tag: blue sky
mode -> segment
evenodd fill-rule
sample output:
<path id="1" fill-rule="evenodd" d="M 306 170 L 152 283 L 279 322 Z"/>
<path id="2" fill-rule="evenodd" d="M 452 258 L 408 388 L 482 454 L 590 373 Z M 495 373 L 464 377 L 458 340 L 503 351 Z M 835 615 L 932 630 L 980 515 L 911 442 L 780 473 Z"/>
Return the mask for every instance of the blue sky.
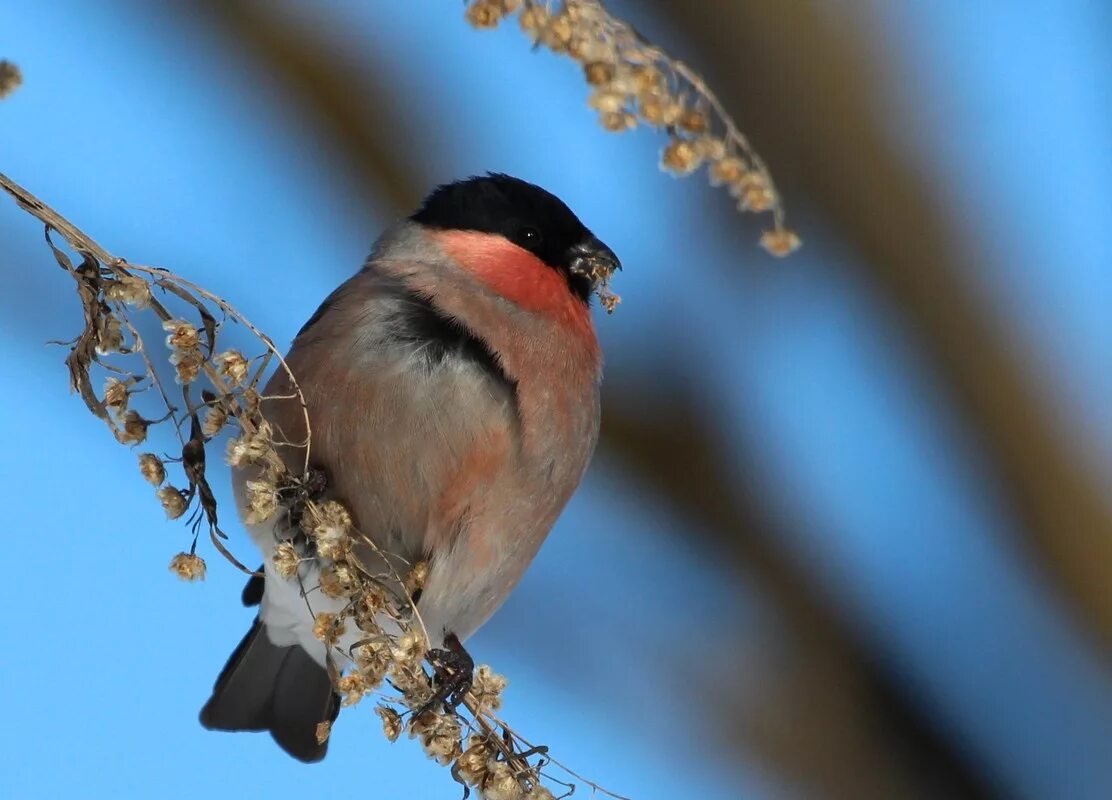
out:
<path id="1" fill-rule="evenodd" d="M 311 12 L 370 68 L 387 69 L 412 101 L 403 124 L 422 142 L 428 183 L 490 169 L 518 174 L 558 193 L 623 259 L 621 312 L 599 322 L 612 378 L 651 377 L 657 348 L 682 348 L 721 400 L 724 424 L 755 449 L 767 500 L 791 524 L 791 551 L 921 698 L 922 705 L 1012 796 L 1097 798 L 1112 781 L 1112 673 L 1017 546 L 1013 525 L 981 458 L 899 321 L 855 276 L 853 256 L 818 219 L 796 258 L 775 263 L 754 246 L 759 226 L 739 217 L 737 234 L 724 241 L 707 209 L 727 198 L 654 171 L 658 142 L 646 133 L 608 137 L 582 109 L 585 90 L 571 65 L 531 51 L 516 30 L 476 34 L 445 4 L 327 1 Z M 286 760 L 266 737 L 205 733 L 195 720 L 213 679 L 252 617 L 237 605 L 241 576 L 214 558 L 204 585 L 179 584 L 164 566 L 189 541 L 185 528 L 168 522 L 126 453 L 65 389 L 64 351 L 43 343 L 75 332 L 78 308 L 31 220 L 9 204 L 0 208 L 1 268 L 23 287 L 0 298 L 1 402 L 14 457 L 0 459 L 0 485 L 21 511 L 0 590 L 1 684 L 10 723 L 0 735 L 0 795 L 16 797 L 218 797 L 319 791 L 325 771 Z M 112 249 L 134 261 L 165 264 L 228 298 L 284 344 L 334 285 L 357 267 L 389 216 L 388 204 L 367 208 L 273 81 L 205 29 L 154 3 L 50 1 L 10 3 L 0 33 L 0 54 L 21 64 L 27 84 L 0 107 L 0 169 L 31 188 Z M 1106 12 L 1085 4 L 1032 4 L 1023 14 L 954 2 L 887 7 L 874 21 L 892 65 L 890 102 L 908 152 L 969 232 L 969 279 L 1038 370 L 1068 432 L 1112 480 L 1112 194 L 1112 72 Z M 724 656 L 723 631 L 753 648 L 738 657 L 739 675 L 768 643 L 769 612 L 738 576 L 684 541 L 689 521 L 674 517 L 606 460 L 599 461 L 508 606 L 473 641 L 472 651 L 512 678 L 505 715 L 587 776 L 634 798 L 800 796 L 759 762 L 716 749 L 714 731 L 680 687 L 661 687 L 629 671 L 629 646 Z M 457 788 L 410 743 L 386 744 L 367 708 L 339 722 L 327 763 L 347 776 L 372 775 L 380 797 L 452 797 Z M 522 647 L 523 631 L 536 616 L 546 623 L 543 648 Z M 732 281 L 721 267 L 735 262 L 761 272 L 761 280 Z M 662 586 L 685 597 L 682 607 L 661 606 Z"/>

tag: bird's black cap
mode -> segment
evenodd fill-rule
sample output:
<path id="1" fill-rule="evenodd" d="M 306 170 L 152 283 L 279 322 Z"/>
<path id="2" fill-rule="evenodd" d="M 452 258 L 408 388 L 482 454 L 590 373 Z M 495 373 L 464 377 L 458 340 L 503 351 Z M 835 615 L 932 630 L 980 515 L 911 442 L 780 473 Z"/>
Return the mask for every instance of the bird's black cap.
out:
<path id="1" fill-rule="evenodd" d="M 573 267 L 586 249 L 612 261 L 617 267 L 617 259 L 559 198 L 540 187 L 515 177 L 498 173 L 490 173 L 436 187 L 410 219 L 429 227 L 448 230 L 467 230 L 501 235 L 540 258 L 544 263 L 568 276 L 569 288 L 586 303 L 595 282 Z"/>

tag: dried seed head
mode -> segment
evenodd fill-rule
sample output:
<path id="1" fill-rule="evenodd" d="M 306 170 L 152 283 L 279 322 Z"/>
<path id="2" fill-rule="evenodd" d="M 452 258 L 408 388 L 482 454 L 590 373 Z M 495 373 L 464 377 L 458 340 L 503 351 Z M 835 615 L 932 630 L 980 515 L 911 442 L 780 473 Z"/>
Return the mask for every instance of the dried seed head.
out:
<path id="1" fill-rule="evenodd" d="M 780 257 L 786 256 L 798 249 L 801 244 L 800 238 L 793 231 L 783 228 L 777 229 L 763 233 L 761 239 L 761 244 L 770 254 Z"/>
<path id="2" fill-rule="evenodd" d="M 522 800 L 524 791 L 513 770 L 506 762 L 491 760 L 488 764 L 488 771 L 481 784 L 481 789 L 484 800 Z"/>
<path id="3" fill-rule="evenodd" d="M 216 355 L 214 359 L 218 367 L 219 373 L 229 379 L 230 383 L 234 387 L 238 386 L 245 381 L 248 373 L 249 363 L 245 356 L 237 350 L 232 349 Z"/>
<path id="4" fill-rule="evenodd" d="M 345 596 L 344 588 L 337 578 L 334 571 L 331 567 L 323 567 L 320 572 L 319 577 L 319 586 L 321 593 L 330 598 L 334 599 L 338 599 Z"/>
<path id="5" fill-rule="evenodd" d="M 427 561 L 421 561 L 413 566 L 406 578 L 405 583 L 406 592 L 411 596 L 419 590 L 425 587 L 429 571 L 429 566 Z"/>
<path id="6" fill-rule="evenodd" d="M 437 726 L 440 715 L 432 711 L 424 711 L 423 713 L 414 715 L 409 722 L 408 731 L 411 738 L 421 735 Z"/>
<path id="7" fill-rule="evenodd" d="M 317 724 L 315 732 L 316 741 L 318 745 L 323 745 L 330 737 L 332 722 L 325 720 Z"/>
<path id="8" fill-rule="evenodd" d="M 386 593 L 382 587 L 372 582 L 364 582 L 355 600 L 354 616 L 357 626 L 365 632 L 373 634 L 381 633 L 378 621 L 379 613 L 385 609 L 387 600 Z"/>
<path id="9" fill-rule="evenodd" d="M 487 665 L 482 665 L 475 671 L 471 691 L 480 707 L 493 711 L 501 707 L 501 694 L 509 683 L 505 677 L 496 673 Z"/>
<path id="10" fill-rule="evenodd" d="M 388 741 L 393 742 L 397 740 L 402 728 L 401 717 L 394 709 L 384 705 L 380 705 L 376 707 L 376 713 L 382 718 L 384 734 Z"/>
<path id="11" fill-rule="evenodd" d="M 272 559 L 276 572 L 281 576 L 288 579 L 293 577 L 297 574 L 300 563 L 300 558 L 295 547 L 291 541 L 286 540 L 278 543 L 275 547 Z"/>
<path id="12" fill-rule="evenodd" d="M 525 795 L 524 800 L 555 800 L 554 796 L 551 791 L 542 785 L 537 784 Z"/>
<path id="13" fill-rule="evenodd" d="M 328 645 L 334 645 L 340 636 L 344 631 L 345 627 L 342 620 L 340 620 L 336 614 L 326 612 L 316 613 L 313 631 L 314 637 Z"/>
<path id="14" fill-rule="evenodd" d="M 248 524 L 258 524 L 270 519 L 277 513 L 279 506 L 278 491 L 276 486 L 271 482 L 264 480 L 246 481 L 245 487 L 246 491 L 247 511 L 243 520 Z"/>
<path id="15" fill-rule="evenodd" d="M 103 403 L 107 408 L 114 409 L 118 412 L 122 412 L 126 410 L 129 396 L 128 385 L 124 382 L 114 377 L 108 377 L 105 383 L 103 393 Z"/>
<path id="16" fill-rule="evenodd" d="M 619 111 L 615 112 L 602 112 L 599 117 L 601 126 L 608 131 L 613 132 L 623 132 L 632 128 L 636 127 L 637 123 L 636 117 L 631 113 L 624 111 Z"/>
<path id="17" fill-rule="evenodd" d="M 487 0 L 479 0 L 468 7 L 465 16 L 468 23 L 479 29 L 487 29 L 497 27 L 504 13 L 499 2 Z"/>
<path id="18" fill-rule="evenodd" d="M 249 434 L 245 431 L 238 437 L 229 440 L 227 448 L 227 460 L 230 465 L 237 468 L 263 461 L 272 450 L 272 429 L 268 422 L 262 421 L 257 427 L 254 433 Z"/>
<path id="19" fill-rule="evenodd" d="M 0 60 L 0 99 L 5 98 L 13 92 L 21 85 L 23 80 L 21 71 L 15 63 L 7 60 Z"/>
<path id="20" fill-rule="evenodd" d="M 474 734 L 469 739 L 467 748 L 459 757 L 456 762 L 455 773 L 467 784 L 471 786 L 478 786 L 487 775 L 489 762 L 493 754 L 493 750 L 485 736 Z"/>
<path id="21" fill-rule="evenodd" d="M 608 314 L 612 314 L 621 301 L 620 296 L 601 287 L 597 292 L 600 303 L 604 308 Z"/>
<path id="22" fill-rule="evenodd" d="M 640 64 L 633 67 L 631 74 L 635 93 L 642 96 L 659 94 L 664 92 L 666 83 L 664 75 L 659 68 L 650 64 Z"/>
<path id="23" fill-rule="evenodd" d="M 357 571 L 347 561 L 333 563 L 332 570 L 337 580 L 345 589 L 345 595 L 351 595 L 358 586 L 359 579 Z"/>
<path id="24" fill-rule="evenodd" d="M 193 349 L 191 350 L 178 350 L 172 353 L 169 360 L 175 367 L 175 379 L 178 384 L 185 385 L 196 381 L 205 358 L 199 350 Z"/>
<path id="25" fill-rule="evenodd" d="M 682 106 L 668 95 L 642 95 L 639 101 L 638 112 L 642 118 L 651 125 L 659 127 L 675 124 L 683 110 Z"/>
<path id="26" fill-rule="evenodd" d="M 171 485 L 167 485 L 158 490 L 157 495 L 166 514 L 168 519 L 176 519 L 181 517 L 185 513 L 187 506 L 185 499 L 181 491 Z"/>
<path id="27" fill-rule="evenodd" d="M 562 52 L 567 51 L 572 39 L 574 32 L 573 26 L 566 9 L 549 19 L 540 32 L 540 42 L 556 52 Z"/>
<path id="28" fill-rule="evenodd" d="M 139 456 L 139 467 L 143 478 L 153 485 L 158 486 L 162 484 L 166 477 L 165 467 L 162 461 L 153 453 L 144 453 Z"/>
<path id="29" fill-rule="evenodd" d="M 393 686 L 403 693 L 407 704 L 411 707 L 419 707 L 431 699 L 433 693 L 427 676 L 419 661 L 410 663 L 392 662 L 389 672 L 390 681 Z"/>
<path id="30" fill-rule="evenodd" d="M 614 113 L 622 111 L 624 109 L 626 98 L 624 94 L 609 88 L 604 87 L 596 90 L 588 97 L 588 105 L 602 113 Z"/>
<path id="31" fill-rule="evenodd" d="M 568 54 L 582 64 L 601 63 L 615 64 L 615 73 L 621 66 L 621 57 L 620 53 L 612 40 L 588 34 L 583 36 L 576 36 L 570 44 Z"/>
<path id="32" fill-rule="evenodd" d="M 351 547 L 351 535 L 353 531 L 353 523 L 350 513 L 338 502 L 330 500 L 318 505 L 311 506 L 310 511 L 303 519 L 303 528 L 308 524 L 308 532 L 312 537 L 321 556 L 337 561 L 342 560 Z"/>
<path id="33" fill-rule="evenodd" d="M 690 140 L 677 138 L 673 138 L 665 148 L 662 154 L 661 167 L 665 170 L 673 173 L 678 176 L 689 174 L 699 167 L 701 159 L 695 146 Z"/>
<path id="34" fill-rule="evenodd" d="M 454 716 L 427 712 L 413 719 L 410 725 L 410 737 L 419 737 L 427 755 L 442 765 L 450 763 L 458 758 L 461 753 L 461 728 Z"/>
<path id="35" fill-rule="evenodd" d="M 743 211 L 762 212 L 771 209 L 775 203 L 775 194 L 768 188 L 752 187 L 744 190 L 741 195 L 738 203 L 739 209 Z"/>
<path id="36" fill-rule="evenodd" d="M 135 410 L 129 410 L 124 415 L 121 421 L 121 426 L 114 431 L 117 440 L 123 444 L 134 444 L 143 442 L 146 438 L 150 422 L 142 417 Z"/>
<path id="37" fill-rule="evenodd" d="M 219 434 L 227 422 L 228 418 L 228 413 L 222 402 L 217 402 L 209 407 L 202 422 L 202 433 L 207 437 L 213 437 Z"/>
<path id="38" fill-rule="evenodd" d="M 123 344 L 122 326 L 120 320 L 109 314 L 99 317 L 97 324 L 97 339 L 96 352 L 102 356 L 121 351 Z"/>
<path id="39" fill-rule="evenodd" d="M 608 84 L 613 80 L 616 71 L 613 63 L 602 61 L 593 61 L 584 65 L 584 72 L 587 83 L 593 86 L 602 86 Z"/>
<path id="40" fill-rule="evenodd" d="M 586 0 L 468 0 L 467 18 L 478 27 L 493 27 L 505 16 L 520 9 L 519 22 L 527 37 L 581 63 L 586 83 L 593 89 L 588 104 L 598 111 L 600 124 L 608 131 L 621 132 L 636 127 L 639 122 L 667 130 L 671 139 L 662 152 L 661 168 L 678 176 L 690 175 L 705 163 L 712 163 L 711 184 L 729 186 L 743 211 L 776 211 L 777 227 L 782 217 L 781 201 L 770 186 L 736 189 L 740 175 L 760 160 L 697 73 L 642 38 L 623 21 L 609 13 L 602 1 Z M 603 306 L 611 312 L 619 301 L 615 294 L 599 293 Z M 723 132 L 722 139 L 711 134 L 717 129 Z"/>
<path id="41" fill-rule="evenodd" d="M 592 59 L 598 51 L 593 45 L 593 40 L 588 37 L 573 34 L 572 39 L 567 43 L 566 51 L 568 56 L 582 63 Z"/>
<path id="42" fill-rule="evenodd" d="M 352 706 L 357 704 L 364 696 L 368 689 L 365 678 L 360 671 L 352 671 L 338 679 L 336 688 L 338 692 L 344 696 L 342 702 L 342 706 Z"/>
<path id="43" fill-rule="evenodd" d="M 199 334 L 194 325 L 182 320 L 171 319 L 163 322 L 163 329 L 169 332 L 166 341 L 169 348 L 176 350 L 193 350 L 198 348 L 200 344 Z"/>
<path id="44" fill-rule="evenodd" d="M 349 596 L 356 587 L 356 582 L 354 573 L 348 564 L 340 562 L 321 569 L 319 581 L 322 593 L 329 598 L 337 599 Z"/>
<path id="45" fill-rule="evenodd" d="M 738 199 L 739 210 L 759 212 L 771 208 L 775 203 L 775 195 L 765 175 L 757 171 L 747 171 L 728 187 L 731 195 Z"/>
<path id="46" fill-rule="evenodd" d="M 744 162 L 736 156 L 728 155 L 711 163 L 709 170 L 710 181 L 713 186 L 730 185 L 740 182 L 747 172 Z"/>
<path id="47" fill-rule="evenodd" d="M 353 658 L 370 691 L 376 688 L 383 682 L 392 662 L 392 658 L 389 640 L 385 637 L 377 637 L 363 642 L 352 651 Z"/>
<path id="48" fill-rule="evenodd" d="M 428 644 L 422 632 L 413 628 L 400 635 L 394 643 L 392 649 L 392 655 L 395 661 L 401 664 L 414 664 L 419 665 L 428 649 Z"/>
<path id="49" fill-rule="evenodd" d="M 117 279 L 109 282 L 105 291 L 105 300 L 129 304 L 139 309 L 145 308 L 149 304 L 151 297 L 150 287 L 147 281 L 135 276 L 127 275 L 120 275 Z"/>
<path id="50" fill-rule="evenodd" d="M 768 182 L 763 174 L 758 171 L 746 171 L 730 188 L 731 194 L 740 199 L 746 192 L 753 191 L 761 191 L 770 189 Z"/>
<path id="51" fill-rule="evenodd" d="M 204 580 L 206 573 L 206 564 L 202 558 L 194 554 L 182 552 L 174 556 L 168 568 L 185 581 Z"/>
<path id="52" fill-rule="evenodd" d="M 546 26 L 552 13 L 543 5 L 531 5 L 523 10 L 519 18 L 519 23 L 522 29 L 534 39 L 538 38 L 542 29 Z"/>
<path id="53" fill-rule="evenodd" d="M 724 158 L 728 152 L 728 148 L 725 141 L 716 137 L 708 136 L 698 136 L 694 141 L 699 154 L 703 160 L 714 161 Z"/>
<path id="54" fill-rule="evenodd" d="M 709 130 L 709 121 L 705 113 L 696 109 L 684 109 L 677 119 L 677 124 L 683 129 L 694 134 L 702 134 Z"/>

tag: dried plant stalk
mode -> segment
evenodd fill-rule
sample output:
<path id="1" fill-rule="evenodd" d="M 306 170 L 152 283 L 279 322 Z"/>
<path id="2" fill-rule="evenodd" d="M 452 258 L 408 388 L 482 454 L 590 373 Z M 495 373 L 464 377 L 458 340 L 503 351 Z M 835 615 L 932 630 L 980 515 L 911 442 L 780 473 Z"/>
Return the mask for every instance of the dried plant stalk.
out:
<path id="1" fill-rule="evenodd" d="M 168 270 L 130 263 L 113 255 L 22 187 L 0 173 L 0 187 L 45 225 L 46 241 L 59 265 L 75 280 L 85 322 L 66 359 L 72 387 L 124 446 L 144 444 L 160 426 L 170 426 L 181 454 L 165 460 L 148 451 L 139 455 L 139 470 L 170 519 L 187 518 L 193 536 L 190 548 L 172 557 L 170 569 L 185 580 L 203 580 L 208 566 L 196 550 L 203 525 L 215 549 L 240 570 L 251 573 L 227 548 L 218 521 L 217 499 L 207 480 L 207 455 L 227 430 L 226 460 L 235 468 L 249 468 L 247 522 L 258 523 L 284 516 L 289 538 L 276 544 L 273 567 L 289 580 L 302 581 L 313 565 L 320 586 L 301 586 L 307 605 L 313 590 L 347 601 L 339 613 L 316 613 L 315 635 L 329 646 L 330 676 L 346 707 L 375 695 L 385 737 L 394 742 L 405 730 L 464 787 L 465 799 L 474 788 L 487 800 L 544 800 L 555 797 L 544 781 L 560 786 L 564 797 L 580 783 L 603 795 L 627 800 L 568 769 L 495 716 L 507 681 L 483 665 L 463 702 L 466 714 L 425 709 L 437 665 L 428 660 L 428 637 L 410 594 L 422 585 L 427 564 L 402 565 L 378 552 L 387 571 L 373 575 L 353 554 L 356 544 L 378 549 L 341 504 L 319 498 L 310 464 L 311 424 L 300 387 L 273 341 L 226 301 Z M 679 177 L 705 166 L 712 185 L 725 185 L 742 211 L 771 213 L 774 227 L 763 234 L 760 243 L 774 255 L 787 255 L 800 245 L 799 237 L 785 226 L 783 206 L 765 165 L 698 73 L 643 38 L 629 24 L 611 15 L 599 0 L 469 0 L 465 17 L 476 27 L 489 29 L 513 14 L 533 42 L 579 61 L 591 90 L 589 101 L 604 128 L 617 133 L 643 124 L 668 133 L 660 167 Z M 285 371 L 304 412 L 306 439 L 301 443 L 279 442 L 262 412 L 259 387 L 272 361 Z M 228 323 L 238 323 L 252 334 L 262 351 L 252 356 L 218 346 Z M 143 338 L 139 321 L 153 313 L 166 333 L 165 363 Z M 0 99 L 21 85 L 16 65 L 0 60 Z M 300 471 L 293 472 L 279 451 L 285 446 L 305 449 Z M 341 652 L 336 642 L 349 624 L 363 634 L 349 652 Z M 604 286 L 599 298 L 610 312 L 619 299 Z M 162 412 L 145 416 L 134 404 L 152 401 Z M 329 737 L 332 724 L 322 720 L 316 732 L 321 743 Z M 77 263 L 52 238 L 56 232 L 81 260 Z M 180 486 L 169 482 L 168 461 L 181 472 Z M 162 373 L 172 370 L 174 387 Z M 100 391 L 93 379 L 105 375 Z"/>
<path id="2" fill-rule="evenodd" d="M 762 234 L 760 244 L 774 256 L 787 256 L 801 245 L 800 237 L 784 225 L 784 208 L 767 167 L 706 83 L 694 69 L 645 39 L 630 24 L 610 14 L 600 0 L 469 0 L 465 13 L 468 22 L 478 28 L 492 28 L 515 14 L 521 27 L 536 47 L 545 47 L 578 61 L 591 91 L 588 104 L 597 111 L 600 124 L 607 130 L 618 134 L 642 124 L 667 133 L 668 141 L 661 154 L 661 168 L 677 176 L 691 175 L 705 165 L 711 185 L 726 187 L 741 211 L 772 214 L 773 227 Z"/>
<path id="3" fill-rule="evenodd" d="M 274 342 L 226 301 L 166 269 L 130 263 L 115 256 L 22 187 L 0 173 L 0 187 L 45 225 L 46 241 L 58 265 L 74 279 L 84 318 L 83 330 L 70 342 L 67 360 L 71 386 L 121 444 L 131 447 L 149 442 L 155 432 L 170 426 L 179 456 L 163 459 L 149 451 L 138 455 L 140 476 L 154 487 L 156 498 L 170 519 L 186 518 L 193 538 L 190 548 L 172 557 L 170 569 L 185 580 L 203 580 L 208 566 L 196 550 L 203 526 L 216 550 L 240 570 L 251 573 L 228 549 L 219 523 L 217 499 L 207 480 L 207 458 L 228 429 L 226 459 L 234 468 L 250 468 L 248 521 L 260 522 L 284 516 L 292 536 L 275 547 L 274 567 L 290 580 L 302 581 L 308 564 L 319 569 L 320 586 L 301 586 L 311 610 L 312 591 L 347 600 L 340 613 L 316 613 L 315 635 L 329 646 L 330 675 L 346 707 L 375 696 L 385 735 L 393 742 L 403 730 L 420 741 L 429 757 L 450 769 L 468 795 L 473 787 L 489 800 L 543 800 L 554 797 L 546 782 L 571 790 L 577 781 L 604 795 L 627 800 L 579 776 L 550 757 L 545 747 L 532 745 L 495 715 L 507 681 L 483 665 L 463 702 L 464 713 L 421 709 L 431 696 L 436 665 L 428 660 L 428 638 L 411 595 L 423 582 L 427 565 L 404 565 L 404 573 L 383 555 L 386 573 L 373 575 L 352 553 L 358 543 L 382 555 L 340 502 L 319 498 L 318 477 L 309 467 L 308 442 L 280 442 L 262 412 L 259 388 L 271 360 L 286 373 L 303 410 L 307 432 L 310 422 L 301 390 Z M 236 322 L 252 334 L 261 351 L 250 357 L 234 349 L 221 349 L 225 325 Z M 142 318 L 155 316 L 166 335 L 165 349 L 142 338 Z M 359 641 L 346 653 L 336 646 L 341 632 L 350 624 L 362 632 Z M 300 471 L 292 471 L 279 451 L 287 446 L 306 449 Z M 323 720 L 316 733 L 322 742 L 330 735 L 331 725 Z M 55 239 L 56 233 L 77 256 L 75 260 Z M 162 409 L 155 414 L 138 410 L 144 404 Z M 169 482 L 176 470 L 182 479 Z"/>

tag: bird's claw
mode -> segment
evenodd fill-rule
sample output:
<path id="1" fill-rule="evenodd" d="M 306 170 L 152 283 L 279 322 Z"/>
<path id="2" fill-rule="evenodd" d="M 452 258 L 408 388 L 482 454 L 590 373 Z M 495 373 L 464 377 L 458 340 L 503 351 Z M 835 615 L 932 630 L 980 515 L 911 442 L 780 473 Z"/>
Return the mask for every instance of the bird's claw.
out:
<path id="1" fill-rule="evenodd" d="M 446 712 L 453 713 L 462 702 L 473 684 L 474 661 L 455 634 L 449 634 L 445 639 L 446 648 L 431 649 L 425 656 L 434 669 L 437 687 L 432 697 L 415 712 L 415 716 L 420 716 L 443 703 Z"/>

